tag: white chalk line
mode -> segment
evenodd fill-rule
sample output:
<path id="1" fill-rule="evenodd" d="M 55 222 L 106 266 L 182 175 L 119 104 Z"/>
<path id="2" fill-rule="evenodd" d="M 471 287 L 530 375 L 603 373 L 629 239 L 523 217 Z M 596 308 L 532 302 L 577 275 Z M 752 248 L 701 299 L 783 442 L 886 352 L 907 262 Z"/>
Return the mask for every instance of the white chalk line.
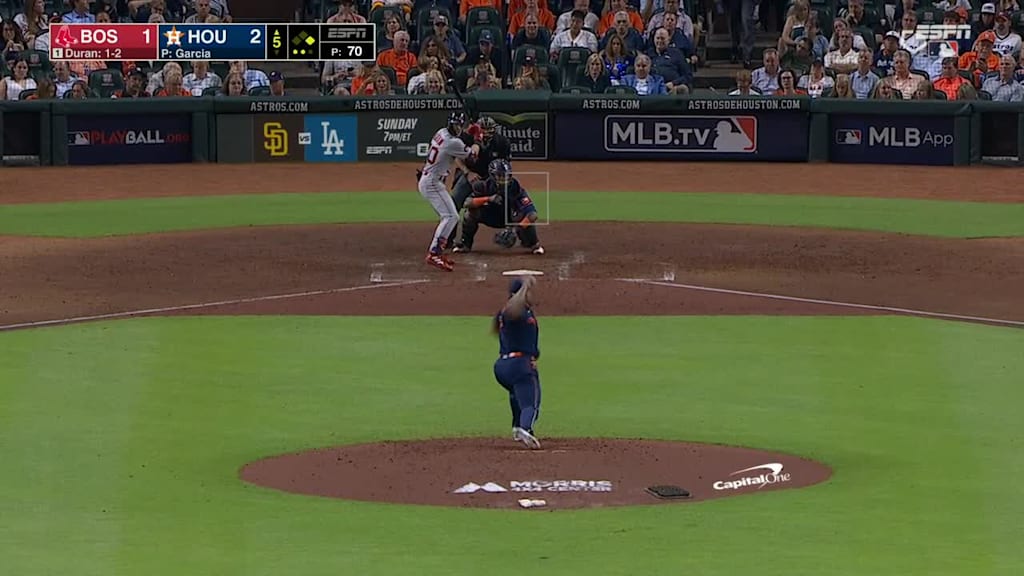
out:
<path id="1" fill-rule="evenodd" d="M 620 278 L 619 281 L 693 290 L 787 301 L 878 311 L 918 316 L 993 323 L 1014 326 L 1024 326 L 1024 321 L 1020 321 L 945 313 L 922 310 L 876 305 L 854 303 L 823 299 L 808 298 L 766 293 L 727 289 L 696 285 L 643 279 Z"/>
<path id="2" fill-rule="evenodd" d="M 409 280 L 386 283 L 377 283 L 347 287 L 243 298 L 193 304 L 162 307 L 93 315 L 72 317 L 4 325 L 0 325 L 0 331 L 58 325 L 63 325 L 82 322 L 130 317 L 232 305 L 332 294 L 393 287 L 398 287 L 428 282 L 431 280 Z"/>

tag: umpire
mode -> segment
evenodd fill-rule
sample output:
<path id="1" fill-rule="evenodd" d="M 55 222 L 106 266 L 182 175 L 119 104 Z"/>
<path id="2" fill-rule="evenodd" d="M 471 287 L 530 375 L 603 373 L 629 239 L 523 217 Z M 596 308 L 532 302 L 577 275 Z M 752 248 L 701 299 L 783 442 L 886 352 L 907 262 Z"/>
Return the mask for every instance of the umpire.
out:
<path id="1" fill-rule="evenodd" d="M 472 193 L 472 183 L 477 180 L 487 179 L 489 175 L 488 168 L 492 160 L 499 159 L 511 160 L 510 142 L 507 138 L 497 132 L 497 122 L 489 116 L 482 116 L 477 123 L 480 129 L 480 151 L 474 160 L 467 159 L 463 161 L 471 172 L 458 174 L 452 195 L 455 206 L 461 211 L 466 200 Z M 460 136 L 468 147 L 474 144 L 474 131 L 467 130 Z M 458 226 L 451 234 L 448 240 L 448 246 L 454 246 L 456 235 L 458 231 Z"/>

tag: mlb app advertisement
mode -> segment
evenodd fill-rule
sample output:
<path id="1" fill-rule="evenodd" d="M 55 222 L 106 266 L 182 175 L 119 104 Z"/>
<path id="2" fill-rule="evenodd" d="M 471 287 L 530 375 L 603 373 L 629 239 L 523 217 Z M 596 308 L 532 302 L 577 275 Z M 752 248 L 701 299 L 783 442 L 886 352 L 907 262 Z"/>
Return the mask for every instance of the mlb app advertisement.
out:
<path id="1" fill-rule="evenodd" d="M 809 116 L 803 111 L 780 111 L 780 112 L 692 115 L 668 115 L 560 113 L 555 116 L 555 142 L 558 157 L 568 159 L 607 159 L 662 160 L 671 159 L 712 160 L 807 161 Z"/>
<path id="2" fill-rule="evenodd" d="M 954 134 L 954 116 L 881 116 L 837 114 L 830 116 L 830 161 L 846 163 L 905 164 L 920 165 L 953 166 L 955 159 Z"/>
<path id="3" fill-rule="evenodd" d="M 191 132 L 192 128 L 191 114 L 167 114 L 163 115 L 125 115 L 103 116 L 69 115 L 67 135 L 68 161 L 69 165 L 95 165 L 151 163 L 187 163 L 193 161 Z"/>

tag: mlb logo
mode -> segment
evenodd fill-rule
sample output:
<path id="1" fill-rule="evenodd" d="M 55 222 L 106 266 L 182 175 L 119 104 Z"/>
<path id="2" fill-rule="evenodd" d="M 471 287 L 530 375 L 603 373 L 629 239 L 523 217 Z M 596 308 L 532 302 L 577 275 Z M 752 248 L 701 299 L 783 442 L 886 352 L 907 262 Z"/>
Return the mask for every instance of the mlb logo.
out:
<path id="1" fill-rule="evenodd" d="M 90 138 L 88 132 L 80 131 L 75 132 L 70 132 L 68 135 L 68 146 L 87 146 L 91 144 Z"/>
<path id="2" fill-rule="evenodd" d="M 855 129 L 838 129 L 835 134 L 835 143 L 841 145 L 860 145 L 862 142 L 862 131 Z"/>

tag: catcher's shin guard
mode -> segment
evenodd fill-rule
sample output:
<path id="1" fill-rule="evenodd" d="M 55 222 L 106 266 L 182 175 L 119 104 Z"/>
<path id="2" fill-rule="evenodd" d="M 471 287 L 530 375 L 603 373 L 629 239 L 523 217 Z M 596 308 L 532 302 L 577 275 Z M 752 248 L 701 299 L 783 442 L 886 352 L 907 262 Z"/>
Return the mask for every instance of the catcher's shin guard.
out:
<path id="1" fill-rule="evenodd" d="M 524 228 L 520 226 L 516 228 L 516 233 L 522 246 L 528 248 L 532 248 L 540 244 L 536 226 L 531 224 L 530 226 Z"/>

